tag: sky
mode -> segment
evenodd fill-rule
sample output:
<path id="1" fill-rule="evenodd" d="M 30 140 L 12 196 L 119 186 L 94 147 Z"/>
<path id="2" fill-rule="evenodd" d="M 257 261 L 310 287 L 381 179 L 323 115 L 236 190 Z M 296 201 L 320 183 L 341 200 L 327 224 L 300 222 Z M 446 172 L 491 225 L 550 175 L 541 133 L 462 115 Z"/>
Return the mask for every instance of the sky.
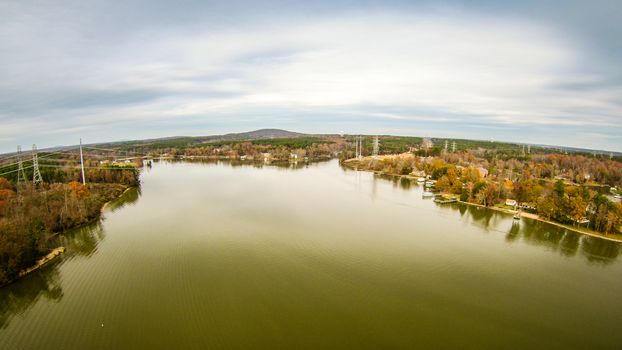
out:
<path id="1" fill-rule="evenodd" d="M 45 147 L 77 144 L 81 138 L 88 143 L 186 135 L 199 136 L 272 128 L 311 133 L 385 134 L 509 141 L 622 151 L 622 0 L 564 1 L 481 1 L 354 1 L 338 0 L 292 1 L 232 0 L 224 1 L 100 0 L 0 1 L 0 152 L 13 152 L 17 145 Z"/>

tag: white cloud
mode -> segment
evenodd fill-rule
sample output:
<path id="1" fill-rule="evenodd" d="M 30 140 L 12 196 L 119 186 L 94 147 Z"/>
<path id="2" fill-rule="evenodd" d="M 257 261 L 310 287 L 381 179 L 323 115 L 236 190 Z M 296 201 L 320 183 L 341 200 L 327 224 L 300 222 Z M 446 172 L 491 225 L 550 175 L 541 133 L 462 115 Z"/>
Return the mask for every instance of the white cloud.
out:
<path id="1" fill-rule="evenodd" d="M 122 42 L 103 50 L 90 43 L 85 44 L 77 31 L 61 32 L 68 35 L 55 49 L 52 41 L 43 46 L 49 50 L 45 60 L 28 62 L 5 59 L 7 78 L 0 86 L 0 92 L 10 93 L 17 112 L 11 112 L 15 119 L 46 115 L 48 125 L 68 131 L 72 123 L 92 126 L 201 117 L 207 119 L 245 118 L 251 115 L 271 112 L 342 114 L 349 112 L 378 119 L 405 122 L 472 123 L 476 124 L 538 126 L 543 125 L 609 127 L 609 132 L 619 133 L 622 110 L 614 102 L 621 92 L 619 86 L 587 91 L 557 89 L 556 85 L 569 80 L 593 79 L 582 72 L 580 64 L 585 58 L 578 45 L 552 29 L 516 18 L 488 18 L 462 14 L 430 15 L 377 13 L 344 15 L 312 20 L 295 19 L 266 23 L 241 24 L 234 29 L 209 30 L 198 26 L 137 31 Z M 153 96 L 130 103 L 115 103 L 116 97 L 104 104 L 75 103 L 58 107 L 53 101 L 77 91 L 94 91 L 94 100 L 99 92 L 156 90 Z M 19 129 L 0 130 L 0 138 Z M 27 112 L 19 103 L 40 108 Z M 37 40 L 30 32 L 27 40 Z"/>

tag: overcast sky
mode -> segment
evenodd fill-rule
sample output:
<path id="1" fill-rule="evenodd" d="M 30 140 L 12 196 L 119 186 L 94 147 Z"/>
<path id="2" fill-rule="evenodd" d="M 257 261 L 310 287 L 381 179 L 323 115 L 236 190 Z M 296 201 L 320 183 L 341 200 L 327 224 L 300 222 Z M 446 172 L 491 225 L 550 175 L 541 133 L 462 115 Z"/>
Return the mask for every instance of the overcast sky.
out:
<path id="1" fill-rule="evenodd" d="M 622 1 L 367 1 L 320 0 L 316 1 L 132 1 L 56 1 L 0 0 L 0 152 L 13 151 L 19 143 L 25 148 L 76 144 L 81 136 L 86 143 L 183 135 L 207 135 L 272 127 L 311 133 L 366 133 L 504 140 L 622 151 Z"/>

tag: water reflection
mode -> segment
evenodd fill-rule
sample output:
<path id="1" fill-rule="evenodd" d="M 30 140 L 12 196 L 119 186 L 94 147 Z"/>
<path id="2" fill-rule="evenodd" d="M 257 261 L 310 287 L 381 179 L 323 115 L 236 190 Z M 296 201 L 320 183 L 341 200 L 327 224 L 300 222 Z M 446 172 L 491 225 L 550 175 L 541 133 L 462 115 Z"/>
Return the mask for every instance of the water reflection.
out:
<path id="1" fill-rule="evenodd" d="M 42 297 L 50 300 L 59 301 L 63 296 L 59 267 L 64 261 L 79 257 L 89 257 L 95 253 L 98 245 L 105 237 L 101 219 L 69 231 L 57 236 L 57 246 L 64 246 L 66 250 L 65 254 L 52 263 L 5 287 L 0 289 L 0 329 L 7 327 L 13 317 L 23 313 Z M 140 196 L 140 188 L 136 187 L 128 190 L 119 198 L 109 203 L 106 207 L 106 211 L 114 211 L 130 204 L 136 203 Z"/>
<path id="2" fill-rule="evenodd" d="M 622 250 L 622 243 L 615 242 L 581 234 L 535 220 L 523 219 L 519 221 L 513 220 L 509 215 L 500 213 L 490 209 L 458 203 L 447 205 L 437 205 L 442 210 L 457 211 L 464 219 L 466 214 L 469 220 L 481 227 L 488 232 L 495 231 L 507 232 L 505 239 L 508 243 L 522 241 L 531 245 L 549 248 L 551 251 L 558 252 L 562 255 L 570 257 L 575 256 L 579 251 L 590 263 L 609 264 L 616 261 Z M 390 181 L 394 187 L 398 187 L 404 190 L 410 190 L 418 187 L 417 183 L 405 177 L 375 173 L 371 173 L 372 179 L 372 198 L 376 198 L 376 181 Z M 348 168 L 342 165 L 343 173 L 354 171 L 358 174 L 363 172 Z M 509 229 L 505 230 L 500 226 L 509 224 Z"/>
<path id="3" fill-rule="evenodd" d="M 141 187 L 132 187 L 127 190 L 121 197 L 110 202 L 106 205 L 105 210 L 113 212 L 121 208 L 126 206 L 135 204 L 138 200 L 141 194 Z"/>
<path id="4" fill-rule="evenodd" d="M 511 229 L 505 239 L 509 242 L 516 241 L 521 239 L 525 242 L 534 245 L 547 247 L 554 251 L 566 256 L 575 256 L 578 250 L 581 235 L 577 233 L 573 232 L 550 225 L 538 221 L 523 219 L 519 221 L 514 221 Z"/>
<path id="5" fill-rule="evenodd" d="M 88 225 L 77 228 L 67 232 L 61 236 L 59 238 L 60 245 L 66 247 L 66 252 L 64 258 L 72 258 L 78 256 L 82 256 L 86 257 L 90 256 L 96 252 L 99 243 L 104 240 L 105 236 L 101 222 L 99 220 Z"/>
<path id="6" fill-rule="evenodd" d="M 10 322 L 13 316 L 21 314 L 36 302 L 39 298 L 43 297 L 47 299 L 57 301 L 61 299 L 63 295 L 59 276 L 59 272 L 57 267 L 58 263 L 55 263 L 37 272 L 33 273 L 25 279 L 16 282 L 4 288 L 0 288 L 0 329 L 6 328 Z"/>
<path id="7" fill-rule="evenodd" d="M 378 179 L 384 180 L 392 182 L 394 187 L 398 187 L 404 190 L 410 190 L 416 182 L 406 177 L 397 176 L 375 173 L 373 175 L 373 180 L 375 181 Z"/>
<path id="8" fill-rule="evenodd" d="M 581 238 L 581 252 L 587 257 L 588 261 L 595 263 L 609 264 L 615 261 L 615 260 L 620 254 L 620 244 L 594 237 L 585 236 Z"/>
<path id="9" fill-rule="evenodd" d="M 515 241 L 520 239 L 525 242 L 534 245 L 546 247 L 567 257 L 575 256 L 579 251 L 590 262 L 605 264 L 614 263 L 620 254 L 620 243 L 615 242 L 581 234 L 534 220 L 523 219 L 518 223 L 514 223 L 506 236 L 506 240 L 509 242 Z"/>
<path id="10" fill-rule="evenodd" d="M 211 165 L 227 165 L 233 168 L 244 167 L 260 169 L 266 167 L 271 167 L 279 169 L 295 170 L 299 170 L 331 161 L 330 159 L 315 160 L 311 162 L 299 161 L 272 161 L 268 162 L 251 160 L 229 159 L 186 159 L 182 160 L 161 160 L 157 162 L 184 163 L 200 164 Z"/>

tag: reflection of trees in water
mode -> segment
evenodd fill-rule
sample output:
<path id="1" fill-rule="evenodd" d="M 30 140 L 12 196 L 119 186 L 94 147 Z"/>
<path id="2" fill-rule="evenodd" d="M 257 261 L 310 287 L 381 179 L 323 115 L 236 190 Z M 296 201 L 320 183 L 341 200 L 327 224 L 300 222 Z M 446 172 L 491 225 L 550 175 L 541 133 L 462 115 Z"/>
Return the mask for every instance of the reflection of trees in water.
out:
<path id="1" fill-rule="evenodd" d="M 263 160 L 251 160 L 229 159 L 203 159 L 199 158 L 195 159 L 187 158 L 189 159 L 169 160 L 165 162 L 174 163 L 187 163 L 211 165 L 218 164 L 228 165 L 232 167 L 248 167 L 255 168 L 272 167 L 280 169 L 291 169 L 296 170 L 306 168 L 311 165 L 329 162 L 333 159 L 313 159 L 315 160 L 305 162 L 304 160 L 295 161 L 285 160 L 276 160 L 268 162 L 264 162 Z"/>
<path id="2" fill-rule="evenodd" d="M 467 212 L 468 206 L 466 205 L 453 205 L 450 207 L 457 207 L 462 217 Z"/>
<path id="3" fill-rule="evenodd" d="M 278 169 L 289 170 L 297 170 L 301 169 L 306 168 L 308 167 L 309 163 L 301 161 L 302 162 L 300 162 L 278 161 L 276 162 L 272 162 L 265 165 L 267 166 L 274 167 Z"/>
<path id="4" fill-rule="evenodd" d="M 488 232 L 492 228 L 498 224 L 499 215 L 493 211 L 488 209 L 474 206 L 469 206 L 466 210 L 471 216 L 472 222 L 479 224 Z M 458 205 L 461 206 L 466 206 L 464 205 Z"/>
<path id="5" fill-rule="evenodd" d="M 594 237 L 584 236 L 582 239 L 581 250 L 590 262 L 601 263 L 606 264 L 614 262 L 620 254 L 621 244 L 614 242 L 601 239 Z"/>
<path id="6" fill-rule="evenodd" d="M 58 301 L 62 298 L 63 294 L 59 277 L 58 264 L 47 266 L 44 269 L 31 273 L 28 277 L 0 289 L 0 329 L 6 328 L 10 322 L 13 316 L 21 314 L 36 302 L 39 298 L 44 297 L 48 299 Z"/>
<path id="7" fill-rule="evenodd" d="M 520 225 L 518 221 L 513 221 L 512 225 L 510 229 L 510 230 L 506 236 L 506 241 L 511 242 L 517 240 L 520 236 Z"/>
<path id="8" fill-rule="evenodd" d="M 401 179 L 400 177 L 400 187 L 405 190 L 409 190 L 412 186 L 413 185 L 413 181 L 410 179 L 402 177 Z"/>
<path id="9" fill-rule="evenodd" d="M 564 256 L 575 256 L 579 252 L 591 262 L 605 264 L 613 263 L 622 252 L 622 244 L 615 242 L 585 235 L 571 231 L 542 222 L 523 218 L 519 221 L 513 220 L 507 215 L 496 212 L 492 210 L 462 204 L 440 205 L 439 208 L 459 212 L 461 216 L 467 215 L 474 222 L 483 226 L 486 230 L 493 229 L 500 229 L 506 232 L 505 239 L 510 244 L 517 241 L 522 241 L 528 244 L 547 248 Z"/>
<path id="10" fill-rule="evenodd" d="M 451 204 L 441 204 L 437 205 L 437 208 L 444 210 L 454 211 L 460 214 L 461 217 L 465 217 L 465 213 L 469 215 L 467 217 L 471 219 L 471 222 L 487 231 L 495 230 L 499 231 L 499 226 L 505 222 L 505 218 L 494 211 L 485 208 L 457 203 L 453 203 Z"/>
<path id="11" fill-rule="evenodd" d="M 85 256 L 90 256 L 95 252 L 98 245 L 105 237 L 105 234 L 100 220 L 67 232 L 59 237 L 60 244 L 66 248 L 65 257 Z"/>
<path id="12" fill-rule="evenodd" d="M 65 232 L 57 237 L 58 245 L 66 247 L 66 252 L 56 261 L 28 275 L 12 284 L 0 288 L 0 329 L 7 327 L 13 316 L 23 313 L 42 297 L 52 300 L 60 300 L 63 295 L 59 269 L 61 261 L 81 256 L 90 257 L 96 250 L 98 245 L 105 237 L 102 222 L 99 220 Z M 140 188 L 129 189 L 122 197 L 108 204 L 108 210 L 117 210 L 125 205 L 135 203 L 140 195 Z"/>
<path id="13" fill-rule="evenodd" d="M 392 182 L 392 183 L 394 187 L 399 187 L 405 190 L 410 190 L 413 185 L 413 180 L 412 180 L 408 178 L 399 176 L 383 174 L 374 173 L 373 176 L 374 180 L 379 179 L 380 179 Z"/>
<path id="14" fill-rule="evenodd" d="M 513 223 L 506 236 L 507 242 L 512 242 L 520 239 L 529 244 L 546 247 L 565 256 L 575 256 L 579 251 L 591 262 L 607 264 L 614 262 L 620 254 L 621 244 L 619 243 L 585 235 L 560 228 L 539 221 L 522 219 L 520 222 Z"/>
<path id="15" fill-rule="evenodd" d="M 141 190 L 140 186 L 136 187 L 133 187 L 129 189 L 120 197 L 110 202 L 106 206 L 106 210 L 113 212 L 127 205 L 135 204 L 138 200 L 141 194 Z"/>

